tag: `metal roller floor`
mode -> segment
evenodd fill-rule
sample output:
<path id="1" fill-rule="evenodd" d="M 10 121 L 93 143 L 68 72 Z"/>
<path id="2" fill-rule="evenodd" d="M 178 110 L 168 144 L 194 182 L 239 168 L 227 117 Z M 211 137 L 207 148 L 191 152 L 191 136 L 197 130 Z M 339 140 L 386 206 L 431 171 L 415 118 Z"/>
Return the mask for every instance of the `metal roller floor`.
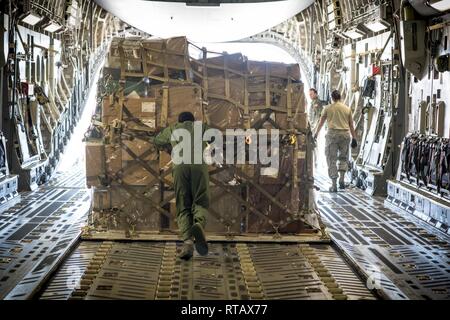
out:
<path id="1" fill-rule="evenodd" d="M 81 227 L 85 225 L 87 212 L 90 206 L 90 195 L 89 190 L 79 187 L 85 183 L 80 169 L 70 174 L 59 174 L 47 185 L 32 192 L 23 192 L 12 202 L 0 207 L 0 299 L 27 299 L 47 278 L 50 274 L 59 264 L 72 247 L 76 244 L 81 231 Z"/>
<path id="2" fill-rule="evenodd" d="M 370 285 L 382 296 L 389 299 L 450 299 L 450 239 L 449 235 L 408 213 L 394 211 L 384 205 L 384 198 L 370 196 L 357 188 L 352 188 L 336 193 L 322 192 L 318 193 L 317 206 L 335 244 L 352 263 L 357 268 L 369 279 Z M 328 179 L 321 177 L 316 177 L 316 184 L 323 190 L 328 190 Z"/>
<path id="3" fill-rule="evenodd" d="M 225 243 L 211 242 L 211 253 L 206 257 L 195 256 L 191 262 L 182 262 L 176 258 L 181 244 L 172 241 L 150 242 L 79 241 L 79 237 L 90 205 L 90 191 L 84 188 L 84 178 L 80 167 L 70 173 L 57 174 L 51 182 L 35 191 L 23 193 L 6 206 L 0 207 L 0 299 L 247 299 L 374 299 L 378 297 L 390 299 L 450 299 L 450 237 L 410 214 L 395 212 L 384 206 L 382 198 L 370 197 L 360 190 L 350 189 L 336 194 L 317 192 L 317 204 L 334 244 Z M 327 180 L 317 176 L 317 183 L 323 191 L 327 186 Z"/>
<path id="4" fill-rule="evenodd" d="M 40 299 L 251 299 L 375 299 L 374 295 L 367 289 L 363 282 L 335 250 L 331 245 L 324 245 L 211 243 L 209 256 L 202 257 L 195 254 L 193 260 L 186 262 L 176 258 L 182 246 L 174 242 L 81 242 L 39 295 Z"/>

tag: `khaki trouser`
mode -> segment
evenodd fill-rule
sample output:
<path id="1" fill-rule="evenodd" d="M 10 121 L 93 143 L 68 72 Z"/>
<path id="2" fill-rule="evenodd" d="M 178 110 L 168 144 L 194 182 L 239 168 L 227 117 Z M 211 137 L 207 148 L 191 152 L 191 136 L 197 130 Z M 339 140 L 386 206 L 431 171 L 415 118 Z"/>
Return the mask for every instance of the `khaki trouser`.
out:
<path id="1" fill-rule="evenodd" d="M 346 172 L 348 169 L 349 153 L 350 135 L 347 130 L 337 130 L 329 129 L 326 136 L 325 153 L 327 160 L 328 170 L 328 174 L 331 179 L 338 179 L 338 171 L 342 171 Z"/>
<path id="2" fill-rule="evenodd" d="M 177 219 L 178 226 L 181 232 L 182 240 L 187 240 L 191 238 L 190 229 L 194 223 L 200 223 L 204 229 L 206 222 L 206 217 L 209 206 L 210 195 L 209 194 L 209 179 L 208 166 L 199 164 L 189 165 L 185 164 L 175 165 L 173 170 L 174 184 L 174 188 L 176 197 Z"/>

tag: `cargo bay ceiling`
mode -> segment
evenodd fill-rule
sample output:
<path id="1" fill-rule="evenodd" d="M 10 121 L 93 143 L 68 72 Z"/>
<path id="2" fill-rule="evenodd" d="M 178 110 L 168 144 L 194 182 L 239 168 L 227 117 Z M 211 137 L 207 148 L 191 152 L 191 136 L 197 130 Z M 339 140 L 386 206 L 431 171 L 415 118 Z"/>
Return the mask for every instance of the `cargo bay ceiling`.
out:
<path id="1" fill-rule="evenodd" d="M 248 41 L 274 44 L 286 50 L 300 63 L 312 86 L 318 81 L 313 77 L 341 68 L 342 58 L 340 48 L 345 44 L 352 43 L 388 31 L 394 25 L 400 14 L 400 7 L 409 2 L 422 17 L 433 16 L 449 9 L 447 0 L 271 0 L 165 0 L 161 1 L 145 0 L 20 0 L 11 2 L 18 7 L 18 15 L 30 10 L 46 17 L 32 28 L 42 32 L 40 27 L 50 20 L 65 26 L 53 35 L 57 37 L 68 37 L 76 31 L 91 42 L 91 47 L 96 47 L 107 37 L 133 27 L 153 36 L 166 37 L 177 35 L 186 35 L 190 40 L 203 42 Z M 95 34 L 89 36 L 88 30 Z"/>
<path id="2" fill-rule="evenodd" d="M 220 42 L 237 40 L 254 35 L 270 28 L 290 18 L 312 4 L 313 0 L 256 1 L 231 2 L 227 1 L 195 1 L 179 2 L 175 1 L 117 0 L 94 0 L 101 6 L 127 23 L 147 33 L 164 38 L 179 36 L 185 36 L 190 40 L 196 42 Z"/>
<path id="3" fill-rule="evenodd" d="M 69 1 L 59 0 L 22 0 L 15 3 L 24 5 L 23 12 L 28 8 L 65 27 L 53 35 L 57 37 L 67 37 L 78 29 L 77 25 L 92 26 L 81 30 L 92 30 L 94 34 L 90 36 L 84 32 L 84 36 L 92 42 L 91 46 L 95 47 L 115 32 L 135 30 L 155 36 L 166 37 L 177 35 L 185 35 L 193 41 L 210 42 L 238 41 L 270 43 L 287 50 L 300 64 L 311 86 L 319 82 L 318 75 L 325 74 L 333 69 L 339 69 L 342 59 L 339 48 L 344 44 L 357 41 L 386 31 L 392 22 L 383 20 L 389 10 L 399 10 L 400 0 L 281 0 L 275 1 L 253 0 L 187 0 L 183 1 L 115 0 L 73 0 Z M 369 29 L 363 26 L 362 38 L 356 40 L 354 31 L 368 22 L 372 22 L 377 28 Z M 424 1 L 415 1 L 410 2 L 423 6 Z M 428 6 L 428 11 L 434 10 Z M 39 23 L 34 28 L 39 29 Z"/>

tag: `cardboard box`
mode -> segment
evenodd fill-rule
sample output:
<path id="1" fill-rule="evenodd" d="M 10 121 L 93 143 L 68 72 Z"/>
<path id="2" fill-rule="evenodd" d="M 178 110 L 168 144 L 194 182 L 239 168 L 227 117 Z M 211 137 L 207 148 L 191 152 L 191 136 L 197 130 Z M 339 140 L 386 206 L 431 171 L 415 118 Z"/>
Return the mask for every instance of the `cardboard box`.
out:
<path id="1" fill-rule="evenodd" d="M 307 113 L 299 113 L 294 117 L 295 128 L 303 130 L 307 129 L 309 125 Z"/>
<path id="2" fill-rule="evenodd" d="M 122 120 L 124 122 L 127 129 L 147 131 L 151 132 L 156 130 L 157 123 L 156 112 L 156 100 L 153 98 L 126 98 L 123 104 L 122 115 Z M 114 101 L 111 96 L 108 98 L 104 98 L 102 105 L 102 123 L 109 125 L 116 119 L 120 119 L 120 115 L 121 109 L 118 101 Z"/>
<path id="3" fill-rule="evenodd" d="M 125 70 L 129 76 L 142 79 L 144 75 L 150 77 L 151 83 L 161 83 L 157 78 L 165 78 L 167 82 L 169 79 L 187 81 L 191 76 L 189 70 L 190 68 L 187 39 L 184 37 L 177 37 L 166 39 L 155 39 L 147 40 L 140 38 L 134 38 L 130 37 L 125 39 L 121 38 L 114 38 L 111 43 L 109 55 L 105 65 L 109 68 L 121 69 L 121 64 L 125 64 Z M 124 54 L 122 58 L 120 47 Z M 165 74 L 165 68 L 166 66 L 167 74 Z"/>
<path id="4" fill-rule="evenodd" d="M 157 75 L 164 76 L 164 68 L 160 65 L 165 62 L 168 68 L 170 73 L 175 73 L 175 70 L 180 70 L 184 71 L 186 67 L 186 62 L 188 58 L 188 48 L 187 39 L 184 37 L 176 37 L 167 39 L 146 40 L 142 41 L 142 46 L 145 50 L 147 66 L 148 71 L 152 75 Z"/>
<path id="5" fill-rule="evenodd" d="M 286 79 L 290 78 L 294 81 L 300 81 L 300 70 L 298 64 L 288 64 L 273 62 L 257 61 L 253 61 L 249 60 L 248 63 L 249 74 L 254 77 L 259 76 L 266 76 L 266 68 L 268 71 L 270 76 L 280 78 Z"/>
<path id="6" fill-rule="evenodd" d="M 157 231 L 161 230 L 161 215 L 154 209 L 152 209 L 152 203 L 144 198 L 138 198 L 133 196 L 126 190 L 119 186 L 112 186 L 108 188 L 95 188 L 93 191 L 93 213 L 92 217 L 94 225 L 99 225 L 106 229 L 113 230 L 136 231 L 144 230 L 149 231 Z M 155 203 L 159 204 L 160 198 L 160 194 L 158 189 L 138 186 L 128 188 L 135 194 L 143 195 Z"/>
<path id="7" fill-rule="evenodd" d="M 145 98 L 137 99 L 133 98 L 129 98 L 124 101 L 124 107 L 127 109 L 123 111 L 123 119 L 126 123 L 126 128 L 134 130 L 155 131 L 157 126 L 156 109 L 156 100 L 151 98 Z"/>
<path id="8" fill-rule="evenodd" d="M 242 110 L 235 105 L 225 100 L 210 98 L 207 106 L 205 109 L 205 114 L 207 121 L 210 126 L 219 128 L 221 130 L 232 128 L 243 128 L 244 126 L 242 114 Z"/>
<path id="9" fill-rule="evenodd" d="M 149 186 L 160 183 L 158 179 L 157 181 L 157 176 L 139 164 L 134 161 L 122 161 L 123 171 L 123 182 L 128 185 L 137 186 Z M 155 161 L 148 161 L 146 162 L 149 167 L 154 170 L 156 174 L 159 174 L 159 170 L 158 161 L 154 160 Z"/>
<path id="10" fill-rule="evenodd" d="M 105 147 L 101 140 L 96 141 L 87 141 L 85 146 L 86 154 L 86 183 L 89 188 L 93 187 L 97 187 L 101 185 L 101 181 L 99 177 L 105 176 Z"/>
<path id="11" fill-rule="evenodd" d="M 240 216 L 241 212 L 241 204 L 235 200 L 233 196 L 222 191 L 224 190 L 216 186 L 211 186 L 210 189 L 211 204 L 206 216 L 206 224 L 205 231 L 218 234 L 223 234 L 232 233 L 239 234 L 240 232 L 242 217 Z M 233 192 L 239 195 L 242 186 L 233 186 Z"/>
<path id="12" fill-rule="evenodd" d="M 158 152 L 154 144 L 150 142 L 150 136 L 148 139 L 141 137 L 137 137 L 132 140 L 122 140 L 122 142 L 126 147 L 130 149 L 130 151 L 143 160 L 150 161 L 158 160 Z M 122 161 L 128 161 L 135 160 L 125 148 L 122 148 Z"/>
<path id="13" fill-rule="evenodd" d="M 202 91 L 200 86 L 196 85 L 184 85 L 180 86 L 170 85 L 171 86 L 161 87 L 156 91 L 157 123 L 158 127 L 165 127 L 169 125 L 174 124 L 178 121 L 178 116 L 181 112 L 188 111 L 192 113 L 197 121 L 203 121 Z M 162 123 L 161 120 L 163 118 L 164 106 L 164 91 L 167 90 L 167 123 Z"/>
<path id="14" fill-rule="evenodd" d="M 104 146 L 105 150 L 105 163 L 106 171 L 108 176 L 115 176 L 120 169 L 121 171 L 122 165 L 122 149 L 117 145 L 111 144 L 107 144 Z"/>
<path id="15" fill-rule="evenodd" d="M 160 151 L 159 154 L 159 167 L 162 172 L 164 172 L 172 168 L 172 162 L 171 155 L 164 151 Z M 173 183 L 173 176 L 172 174 L 168 174 L 165 176 L 165 180 L 166 179 L 172 183 Z"/>

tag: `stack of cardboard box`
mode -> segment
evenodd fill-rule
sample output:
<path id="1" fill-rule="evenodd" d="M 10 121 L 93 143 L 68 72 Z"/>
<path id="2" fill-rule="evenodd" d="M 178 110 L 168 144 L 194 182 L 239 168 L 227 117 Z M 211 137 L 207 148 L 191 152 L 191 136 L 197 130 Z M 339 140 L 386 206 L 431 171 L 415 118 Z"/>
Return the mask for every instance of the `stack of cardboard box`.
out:
<path id="1" fill-rule="evenodd" d="M 290 65 L 279 63 L 249 61 L 242 54 L 220 55 L 208 59 L 206 51 L 201 59 L 193 59 L 189 56 L 188 43 L 184 37 L 163 40 L 113 39 L 107 62 L 104 68 L 99 100 L 97 128 L 101 127 L 102 137 L 88 139 L 86 146 L 86 165 L 87 185 L 93 189 L 93 207 L 90 223 L 97 231 L 121 230 L 130 236 L 139 231 L 161 232 L 166 229 L 174 231 L 174 201 L 170 154 L 157 150 L 150 139 L 162 128 L 175 123 L 180 112 L 191 111 L 195 118 L 223 131 L 227 129 L 279 129 L 282 136 L 278 152 L 280 156 L 280 168 L 272 168 L 259 164 L 225 165 L 220 169 L 211 166 L 211 205 L 207 230 L 216 233 L 266 233 L 281 232 L 300 233 L 303 227 L 298 218 L 299 210 L 308 209 L 308 192 L 302 192 L 300 186 L 303 182 L 305 189 L 309 188 L 310 163 L 305 135 L 308 129 L 303 89 L 298 65 Z"/>

